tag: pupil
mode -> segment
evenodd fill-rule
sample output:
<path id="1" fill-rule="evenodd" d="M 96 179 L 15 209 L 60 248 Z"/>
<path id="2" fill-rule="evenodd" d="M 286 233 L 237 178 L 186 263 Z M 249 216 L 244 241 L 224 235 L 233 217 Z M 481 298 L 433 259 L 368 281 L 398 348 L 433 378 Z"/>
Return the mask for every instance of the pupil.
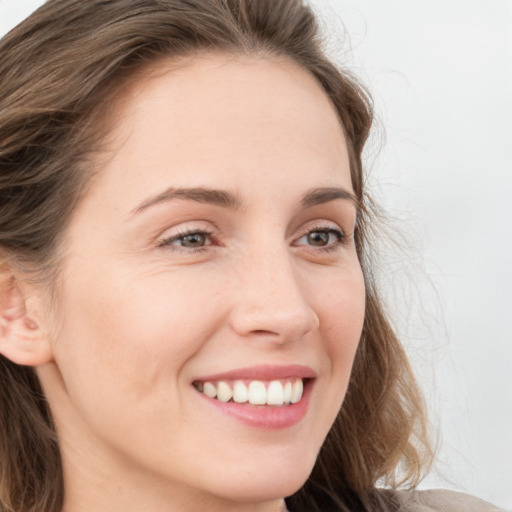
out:
<path id="1" fill-rule="evenodd" d="M 313 232 L 308 235 L 311 245 L 319 246 L 323 246 L 328 244 L 329 240 L 329 234 L 325 232 L 321 232 L 319 231 L 317 232 Z"/>
<path id="2" fill-rule="evenodd" d="M 203 234 L 198 233 L 194 234 L 186 235 L 183 239 L 183 246 L 191 247 L 195 247 L 204 245 L 205 241 L 205 235 Z"/>

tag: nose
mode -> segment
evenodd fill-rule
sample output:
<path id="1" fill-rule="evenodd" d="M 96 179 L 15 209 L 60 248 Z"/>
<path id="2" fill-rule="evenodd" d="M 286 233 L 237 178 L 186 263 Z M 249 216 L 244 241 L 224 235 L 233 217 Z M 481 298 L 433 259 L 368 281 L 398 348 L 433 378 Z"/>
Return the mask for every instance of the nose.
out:
<path id="1" fill-rule="evenodd" d="M 285 248 L 278 254 L 274 251 L 270 253 L 256 255 L 246 260 L 237 273 L 239 277 L 235 285 L 236 290 L 235 299 L 236 303 L 231 312 L 230 319 L 231 326 L 237 334 L 243 337 L 269 341 L 273 343 L 283 344 L 301 339 L 308 333 L 318 328 L 319 324 L 319 317 L 308 301 L 306 286 L 300 278 L 299 269 L 295 268 L 289 252 Z"/>

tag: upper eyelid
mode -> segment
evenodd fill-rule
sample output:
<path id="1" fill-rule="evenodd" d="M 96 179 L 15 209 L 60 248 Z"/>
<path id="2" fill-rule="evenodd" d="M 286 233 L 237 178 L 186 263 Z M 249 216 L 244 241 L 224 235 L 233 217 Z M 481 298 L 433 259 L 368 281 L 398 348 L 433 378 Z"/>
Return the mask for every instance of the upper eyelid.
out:
<path id="1" fill-rule="evenodd" d="M 181 238 L 195 234 L 200 234 L 208 236 L 212 238 L 214 237 L 212 230 L 208 230 L 203 228 L 193 228 L 189 229 L 185 229 L 176 233 L 168 235 L 164 235 L 158 238 L 159 243 L 164 243 L 169 242 L 174 240 L 178 240 Z"/>
<path id="2" fill-rule="evenodd" d="M 321 221 L 314 221 L 305 228 L 305 231 L 308 231 L 316 229 L 320 230 L 323 229 L 336 229 L 343 230 L 343 228 L 337 223 L 333 221 L 323 220 L 324 221 L 320 220 Z"/>
<path id="3" fill-rule="evenodd" d="M 201 219 L 201 220 L 181 222 L 173 226 L 169 226 L 156 237 L 157 240 L 177 238 L 188 235 L 188 234 L 201 233 L 212 235 L 220 230 L 210 221 Z"/>
<path id="4" fill-rule="evenodd" d="M 304 235 L 317 230 L 319 231 L 324 230 L 333 230 L 341 232 L 344 236 L 346 234 L 346 230 L 337 223 L 332 221 L 321 220 L 319 221 L 314 221 L 310 224 L 307 223 L 305 227 L 298 230 L 299 233 L 303 233 L 298 236 L 304 236 Z"/>
<path id="5" fill-rule="evenodd" d="M 323 225 L 321 226 L 314 226 L 310 228 L 307 229 L 304 233 L 304 234 L 308 234 L 317 231 L 335 231 L 339 232 L 343 235 L 345 235 L 345 231 L 340 227 L 336 225 Z"/>

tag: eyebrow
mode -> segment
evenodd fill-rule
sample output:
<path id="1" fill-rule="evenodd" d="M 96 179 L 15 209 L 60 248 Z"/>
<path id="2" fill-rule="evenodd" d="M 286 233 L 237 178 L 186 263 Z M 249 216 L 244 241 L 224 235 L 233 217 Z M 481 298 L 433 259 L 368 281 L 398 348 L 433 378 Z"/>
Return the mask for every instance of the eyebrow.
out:
<path id="1" fill-rule="evenodd" d="M 146 200 L 132 211 L 132 214 L 138 214 L 152 206 L 175 199 L 182 199 L 211 204 L 222 207 L 235 210 L 241 208 L 241 201 L 237 196 L 228 191 L 212 189 L 202 187 L 190 188 L 176 188 L 170 187 L 161 193 Z"/>
<path id="2" fill-rule="evenodd" d="M 203 187 L 187 188 L 178 188 L 170 187 L 162 192 L 144 201 L 131 212 L 134 215 L 138 214 L 152 206 L 175 199 L 184 199 L 202 203 L 211 204 L 225 208 L 236 210 L 241 208 L 242 202 L 238 196 L 226 190 L 212 189 Z M 319 187 L 309 191 L 301 198 L 301 207 L 308 208 L 336 200 L 344 200 L 352 202 L 357 210 L 359 202 L 353 193 L 341 187 Z"/>
<path id="3" fill-rule="evenodd" d="M 345 200 L 351 202 L 358 210 L 359 202 L 353 193 L 344 188 L 338 187 L 322 187 L 320 188 L 316 188 L 306 193 L 302 198 L 301 203 L 304 208 L 308 208 L 336 200 Z"/>

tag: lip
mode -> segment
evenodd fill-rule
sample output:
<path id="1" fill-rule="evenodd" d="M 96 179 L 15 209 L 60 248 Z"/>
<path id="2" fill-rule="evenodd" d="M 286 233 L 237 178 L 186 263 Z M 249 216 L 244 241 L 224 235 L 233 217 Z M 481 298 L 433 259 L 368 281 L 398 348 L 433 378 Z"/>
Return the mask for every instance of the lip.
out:
<path id="1" fill-rule="evenodd" d="M 252 428 L 263 430 L 279 430 L 289 428 L 299 423 L 305 416 L 308 410 L 311 396 L 317 374 L 309 367 L 301 365 L 291 365 L 281 366 L 265 365 L 244 368 L 197 378 L 192 382 L 201 382 L 225 380 L 275 380 L 289 378 L 302 378 L 304 382 L 304 390 L 301 400 L 297 403 L 284 406 L 254 405 L 247 403 L 223 402 L 205 395 L 194 388 L 197 395 L 209 407 Z"/>
<path id="2" fill-rule="evenodd" d="M 307 366 L 295 364 L 293 365 L 263 365 L 237 369 L 225 372 L 196 378 L 192 382 L 201 382 L 225 380 L 275 380 L 291 378 L 313 379 L 317 377 L 316 371 Z"/>

